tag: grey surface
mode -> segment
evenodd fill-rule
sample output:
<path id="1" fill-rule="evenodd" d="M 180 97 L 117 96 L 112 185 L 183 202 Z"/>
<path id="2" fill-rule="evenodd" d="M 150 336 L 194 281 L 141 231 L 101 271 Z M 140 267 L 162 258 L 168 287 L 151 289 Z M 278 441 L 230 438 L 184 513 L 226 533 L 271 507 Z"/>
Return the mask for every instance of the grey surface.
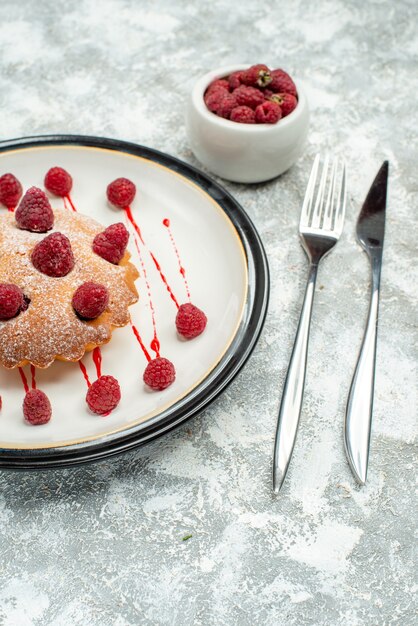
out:
<path id="1" fill-rule="evenodd" d="M 99 134 L 136 141 L 168 152 L 196 165 L 187 143 L 183 122 L 184 101 L 195 77 L 215 67 L 236 62 L 265 62 L 284 67 L 306 82 L 312 114 L 309 144 L 302 159 L 280 179 L 258 186 L 225 185 L 245 207 L 258 228 L 268 252 L 272 277 L 271 306 L 265 330 L 250 363 L 215 405 L 177 431 L 139 451 L 93 466 L 45 474 L 0 474 L 0 626 L 263 625 L 275 626 L 415 624 L 417 580 L 414 576 L 413 534 L 416 529 L 414 499 L 416 412 L 416 284 L 417 180 L 416 139 L 417 44 L 415 2 L 284 2 L 262 5 L 246 0 L 234 4 L 219 0 L 198 3 L 93 1 L 17 2 L 3 0 L 0 5 L 0 138 L 52 132 Z M 302 425 L 287 482 L 279 498 L 272 498 L 270 480 L 272 445 L 280 391 L 295 332 L 307 267 L 296 233 L 300 204 L 314 152 L 327 148 L 346 157 L 350 173 L 348 215 L 342 239 L 320 269 Z M 369 185 L 383 159 L 390 159 L 391 171 L 378 348 L 375 408 L 369 482 L 365 488 L 356 488 L 343 454 L 342 436 L 344 406 L 365 320 L 369 281 L 367 260 L 354 240 L 355 219 Z"/>

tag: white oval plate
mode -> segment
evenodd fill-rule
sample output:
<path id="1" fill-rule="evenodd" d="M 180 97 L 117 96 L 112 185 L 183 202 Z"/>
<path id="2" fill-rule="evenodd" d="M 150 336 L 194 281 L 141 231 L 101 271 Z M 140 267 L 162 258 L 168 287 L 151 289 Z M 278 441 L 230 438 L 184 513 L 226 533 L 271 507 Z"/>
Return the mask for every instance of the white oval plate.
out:
<path id="1" fill-rule="evenodd" d="M 176 368 L 176 381 L 163 392 L 150 392 L 141 379 L 147 362 L 130 326 L 115 330 L 111 342 L 102 348 L 102 374 L 112 374 L 120 383 L 123 399 L 109 416 L 101 417 L 89 413 L 85 400 L 87 386 L 78 363 L 55 362 L 49 369 L 36 371 L 36 385 L 50 397 L 54 416 L 48 424 L 35 427 L 24 422 L 22 411 L 24 391 L 19 371 L 0 368 L 0 393 L 2 400 L 0 419 L 0 466 L 22 468 L 50 467 L 88 461 L 128 449 L 162 433 L 195 413 L 217 396 L 242 366 L 255 344 L 265 317 L 268 295 L 268 270 L 262 245 L 253 226 L 243 210 L 226 191 L 197 170 L 167 155 L 133 144 L 97 138 L 63 136 L 21 139 L 0 144 L 0 173 L 13 172 L 25 188 L 34 185 L 43 188 L 43 178 L 49 168 L 59 164 L 73 176 L 72 201 L 79 212 L 92 217 L 106 226 L 117 221 L 125 221 L 125 213 L 109 207 L 105 194 L 108 183 L 121 175 L 130 179 L 137 185 L 137 195 L 131 206 L 133 214 L 141 229 L 146 246 L 141 248 L 154 308 L 161 355 L 171 360 Z M 169 233 L 162 221 L 167 218 L 185 271 L 192 302 L 206 312 L 208 323 L 205 333 L 191 341 L 180 341 L 175 328 L 176 307 L 151 257 L 153 253 L 179 303 L 187 301 L 186 287 Z M 143 269 L 134 242 L 134 234 L 132 228 L 129 246 L 133 262 L 142 274 L 136 283 L 140 296 L 139 302 L 130 308 L 133 323 L 138 329 L 151 356 L 156 356 L 150 347 L 153 334 L 151 311 Z M 97 378 L 91 352 L 82 359 L 92 382 Z M 63 199 L 51 197 L 52 206 L 63 207 Z M 30 385 L 30 367 L 23 368 Z"/>

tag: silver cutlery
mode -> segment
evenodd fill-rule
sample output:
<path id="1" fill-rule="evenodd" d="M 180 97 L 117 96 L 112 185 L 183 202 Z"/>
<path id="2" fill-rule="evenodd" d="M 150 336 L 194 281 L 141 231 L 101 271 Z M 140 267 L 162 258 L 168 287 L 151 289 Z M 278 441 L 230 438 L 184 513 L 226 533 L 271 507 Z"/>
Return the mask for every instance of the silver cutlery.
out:
<path id="1" fill-rule="evenodd" d="M 299 227 L 299 233 L 302 245 L 310 262 L 307 285 L 298 327 L 286 377 L 279 413 L 275 442 L 273 464 L 273 492 L 278 493 L 284 481 L 294 447 L 302 406 L 312 307 L 319 262 L 337 243 L 343 228 L 346 200 L 346 180 L 345 165 L 335 160 L 331 163 L 326 157 L 319 177 L 320 158 L 317 154 L 312 168 L 302 208 Z"/>
<path id="2" fill-rule="evenodd" d="M 345 420 L 345 435 L 344 440 L 347 457 L 354 476 L 360 484 L 364 485 L 366 481 L 368 464 L 373 403 L 378 315 L 380 283 L 385 223 L 388 175 L 388 162 L 384 161 L 369 191 L 358 218 L 357 225 L 357 237 L 360 244 L 368 255 L 371 264 L 372 284 L 370 304 L 365 332 L 350 390 L 347 404 Z"/>

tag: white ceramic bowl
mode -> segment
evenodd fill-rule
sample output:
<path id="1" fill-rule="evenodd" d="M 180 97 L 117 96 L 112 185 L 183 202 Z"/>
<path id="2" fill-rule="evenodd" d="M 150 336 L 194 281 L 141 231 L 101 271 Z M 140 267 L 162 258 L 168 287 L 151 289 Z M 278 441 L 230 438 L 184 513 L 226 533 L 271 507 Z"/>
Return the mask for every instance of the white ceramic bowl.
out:
<path id="1" fill-rule="evenodd" d="M 235 71 L 246 69 L 248 65 L 222 67 L 204 75 L 194 84 L 186 110 L 186 127 L 191 149 L 200 162 L 214 173 L 225 179 L 237 182 L 248 183 L 262 182 L 273 178 L 288 170 L 301 154 L 306 140 L 309 122 L 309 111 L 306 97 L 303 88 L 298 81 L 294 81 L 298 91 L 298 105 L 292 113 L 275 124 L 242 124 L 221 118 L 208 110 L 203 98 L 206 89 L 213 80 L 227 76 Z"/>

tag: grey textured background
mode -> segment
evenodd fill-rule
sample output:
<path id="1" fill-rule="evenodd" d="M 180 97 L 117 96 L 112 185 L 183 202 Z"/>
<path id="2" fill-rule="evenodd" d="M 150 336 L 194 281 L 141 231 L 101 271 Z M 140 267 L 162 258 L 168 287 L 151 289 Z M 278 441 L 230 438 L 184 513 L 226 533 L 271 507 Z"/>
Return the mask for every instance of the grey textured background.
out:
<path id="1" fill-rule="evenodd" d="M 302 159 L 280 179 L 257 187 L 224 183 L 251 215 L 266 245 L 272 273 L 271 305 L 265 331 L 249 364 L 215 405 L 170 435 L 138 451 L 98 465 L 46 474 L 0 474 L 0 626 L 263 625 L 267 626 L 414 624 L 418 582 L 414 573 L 413 533 L 416 528 L 414 481 L 416 470 L 416 343 L 417 119 L 416 107 L 418 46 L 415 1 L 290 1 L 270 3 L 212 1 L 195 3 L 96 0 L 39 2 L 3 0 L 0 5 L 0 138 L 52 132 L 95 134 L 137 141 L 197 164 L 188 147 L 183 121 L 184 100 L 196 76 L 223 64 L 263 62 L 284 67 L 306 83 L 312 114 L 309 143 Z M 342 240 L 320 269 L 302 425 L 287 483 L 279 498 L 273 499 L 270 489 L 271 452 L 279 396 L 297 324 L 307 267 L 296 233 L 300 203 L 314 153 L 327 148 L 346 157 L 350 172 L 348 216 Z M 387 157 L 392 164 L 383 275 L 374 424 L 369 482 L 365 488 L 356 488 L 345 460 L 342 443 L 343 411 L 367 310 L 368 261 L 355 242 L 354 227 L 359 207 L 379 165 Z"/>

